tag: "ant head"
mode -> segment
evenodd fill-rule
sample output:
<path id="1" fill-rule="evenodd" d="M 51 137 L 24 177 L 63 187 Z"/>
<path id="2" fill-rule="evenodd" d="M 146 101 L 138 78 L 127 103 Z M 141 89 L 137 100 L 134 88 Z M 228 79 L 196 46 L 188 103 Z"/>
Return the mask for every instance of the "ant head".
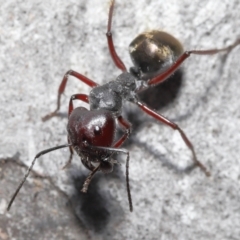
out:
<path id="1" fill-rule="evenodd" d="M 113 114 L 109 111 L 105 110 L 92 110 L 90 111 L 83 107 L 79 107 L 74 109 L 70 115 L 67 128 L 69 137 L 69 141 L 80 156 L 82 151 L 92 153 L 94 153 L 91 149 L 91 147 L 110 147 L 113 142 L 116 130 L 115 118 Z M 98 152 L 94 152 L 97 153 L 94 155 L 98 155 Z"/>
<path id="2" fill-rule="evenodd" d="M 143 80 L 147 80 L 156 76 L 173 64 L 176 59 L 183 53 L 183 48 L 180 42 L 175 38 L 171 35 L 165 32 L 154 30 L 152 31 L 146 32 L 139 35 L 130 43 L 129 47 L 129 51 L 134 67 L 130 68 L 130 72 L 134 75 Z"/>

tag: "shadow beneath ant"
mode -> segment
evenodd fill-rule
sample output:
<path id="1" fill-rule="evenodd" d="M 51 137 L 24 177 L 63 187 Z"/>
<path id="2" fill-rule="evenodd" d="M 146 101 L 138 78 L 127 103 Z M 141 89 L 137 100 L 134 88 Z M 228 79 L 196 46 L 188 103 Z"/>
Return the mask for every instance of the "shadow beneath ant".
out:
<path id="1" fill-rule="evenodd" d="M 150 154 L 156 159 L 158 159 L 161 161 L 162 165 L 162 166 L 166 167 L 170 170 L 174 171 L 177 174 L 184 174 L 189 173 L 194 169 L 198 167 L 194 164 L 194 163 L 182 168 L 180 168 L 177 164 L 173 163 L 170 159 L 166 158 L 166 156 L 156 151 L 155 151 L 148 146 L 146 144 L 139 141 L 138 140 L 138 139 L 134 137 L 133 140 L 134 143 L 140 147 L 143 151 L 147 151 Z"/>
<path id="2" fill-rule="evenodd" d="M 207 81 L 209 82 L 205 89 L 204 93 L 197 99 L 195 100 L 193 105 L 189 108 L 187 109 L 185 113 L 182 113 L 179 115 L 174 119 L 171 120 L 180 122 L 192 116 L 195 111 L 203 104 L 207 104 L 207 97 L 209 96 L 209 92 L 210 92 L 212 88 L 216 88 L 217 85 L 220 84 L 219 77 L 221 77 L 223 74 L 226 64 L 227 58 L 228 60 L 229 53 L 227 53 L 219 57 L 219 64 L 217 64 L 218 68 L 217 67 L 218 77 L 215 77 Z"/>
<path id="3" fill-rule="evenodd" d="M 70 196 L 70 200 L 71 204 L 75 211 L 74 211 L 78 218 L 83 221 L 87 228 L 96 232 L 101 232 L 105 227 L 108 223 L 110 219 L 110 213 L 107 207 L 108 199 L 100 193 L 98 186 L 98 182 L 101 177 L 99 174 L 95 176 L 90 185 L 87 194 L 81 192 L 83 184 L 86 179 L 87 175 L 80 174 L 76 176 L 70 176 L 75 190 L 74 195 Z"/>
<path id="4" fill-rule="evenodd" d="M 171 76 L 165 81 L 162 83 L 152 87 L 150 87 L 142 92 L 138 94 L 140 100 L 146 104 L 153 109 L 158 110 L 159 110 L 173 102 L 178 96 L 179 91 L 182 85 L 183 76 L 183 72 L 182 69 L 179 69 Z"/>
<path id="5" fill-rule="evenodd" d="M 82 171 L 74 166 L 71 171 L 68 172 L 69 178 L 73 184 L 75 190 L 71 197 L 69 195 L 69 202 L 73 210 L 76 217 L 82 221 L 87 229 L 96 233 L 103 234 L 107 231 L 106 228 L 110 221 L 113 222 L 116 212 L 118 216 L 123 212 L 120 206 L 114 203 L 114 199 L 112 199 L 110 195 L 101 193 L 100 183 L 102 178 L 110 178 L 121 179 L 121 172 L 116 166 L 111 174 L 106 174 L 100 173 L 95 175 L 90 184 L 87 193 L 82 193 L 81 190 L 85 181 L 88 175 L 80 172 Z"/>

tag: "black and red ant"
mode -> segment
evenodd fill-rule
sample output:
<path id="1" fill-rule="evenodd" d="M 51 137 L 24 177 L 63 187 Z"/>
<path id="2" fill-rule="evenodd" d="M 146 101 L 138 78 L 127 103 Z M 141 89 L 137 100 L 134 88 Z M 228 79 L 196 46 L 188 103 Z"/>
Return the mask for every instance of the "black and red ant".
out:
<path id="1" fill-rule="evenodd" d="M 12 197 L 8 205 L 7 210 L 9 210 L 13 202 L 33 167 L 37 158 L 52 151 L 62 148 L 69 147 L 70 151 L 70 157 L 66 165 L 71 162 L 74 149 L 80 157 L 83 164 L 90 172 L 84 183 L 81 191 L 86 193 L 92 178 L 97 171 L 108 173 L 113 170 L 113 165 L 119 163 L 112 158 L 114 154 L 123 153 L 127 155 L 126 164 L 126 179 L 128 198 L 130 210 L 133 211 L 129 182 L 129 152 L 119 147 L 127 140 L 131 132 L 131 124 L 121 116 L 123 101 L 129 101 L 137 105 L 141 110 L 160 122 L 179 132 L 186 145 L 192 153 L 194 163 L 208 176 L 210 176 L 209 172 L 206 168 L 197 158 L 193 145 L 184 132 L 178 125 L 156 112 L 138 100 L 137 93 L 153 85 L 159 84 L 172 75 L 191 54 L 202 55 L 211 55 L 225 51 L 230 51 L 240 43 L 240 39 L 231 45 L 221 49 L 200 50 L 184 51 L 180 42 L 168 33 L 156 30 L 143 33 L 137 36 L 131 43 L 129 47 L 130 55 L 134 66 L 128 72 L 126 67 L 117 54 L 113 42 L 111 29 L 114 4 L 114 0 L 110 3 L 109 15 L 106 35 L 109 49 L 112 58 L 115 64 L 123 72 L 114 80 L 100 86 L 90 79 L 77 72 L 70 70 L 64 76 L 58 90 L 57 107 L 55 111 L 45 116 L 43 122 L 57 115 L 60 108 L 60 104 L 61 96 L 65 89 L 69 76 L 74 76 L 79 80 L 92 88 L 89 95 L 83 94 L 76 94 L 72 95 L 69 103 L 67 132 L 68 130 L 68 144 L 62 145 L 44 150 L 37 154 L 19 186 Z M 90 105 L 90 110 L 83 107 L 73 108 L 73 100 L 80 100 Z M 124 131 L 123 135 L 115 142 L 115 138 L 117 127 L 116 122 Z"/>

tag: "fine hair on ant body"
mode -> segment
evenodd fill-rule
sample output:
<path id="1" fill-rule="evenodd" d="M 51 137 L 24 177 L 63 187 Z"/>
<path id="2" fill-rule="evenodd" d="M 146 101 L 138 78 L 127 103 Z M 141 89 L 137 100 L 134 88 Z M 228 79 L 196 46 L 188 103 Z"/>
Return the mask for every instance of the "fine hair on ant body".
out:
<path id="1" fill-rule="evenodd" d="M 129 101 L 136 105 L 144 112 L 158 121 L 178 131 L 183 141 L 191 152 L 194 163 L 204 172 L 206 176 L 210 176 L 210 173 L 204 165 L 197 159 L 194 147 L 182 129 L 176 124 L 147 106 L 138 100 L 137 93 L 144 90 L 149 87 L 161 83 L 174 73 L 181 65 L 183 62 L 193 54 L 198 55 L 212 55 L 221 52 L 229 52 L 235 47 L 240 44 L 240 39 L 234 42 L 233 44 L 221 49 L 198 50 L 184 51 L 180 42 L 170 34 L 162 31 L 154 30 L 140 34 L 129 44 L 129 51 L 133 65 L 128 72 L 126 67 L 116 52 L 112 37 L 112 20 L 114 5 L 114 0 L 110 3 L 106 36 L 110 54 L 114 63 L 122 72 L 115 80 L 99 86 L 97 83 L 83 75 L 72 70 L 67 71 L 62 80 L 58 90 L 57 105 L 56 110 L 42 118 L 43 122 L 57 115 L 61 105 L 60 101 L 65 89 L 69 76 L 73 76 L 79 80 L 92 88 L 89 95 L 83 94 L 76 94 L 72 95 L 69 102 L 67 131 L 68 133 L 68 144 L 58 146 L 41 151 L 35 157 L 20 184 L 13 195 L 6 210 L 10 210 L 12 203 L 26 180 L 34 165 L 36 160 L 41 156 L 52 151 L 62 148 L 69 147 L 70 153 L 69 159 L 65 167 L 71 163 L 74 150 L 80 156 L 82 163 L 90 172 L 84 183 L 81 191 L 86 193 L 91 180 L 96 172 L 101 171 L 104 173 L 112 172 L 114 164 L 119 163 L 112 158 L 114 154 L 122 153 L 126 155 L 126 181 L 129 206 L 130 211 L 133 211 L 132 201 L 129 182 L 129 152 L 121 147 L 123 143 L 127 140 L 131 132 L 131 123 L 121 116 L 123 101 Z M 78 107 L 74 109 L 73 100 L 79 100 L 89 104 L 90 108 L 89 110 L 83 107 Z M 115 137 L 118 125 L 124 132 L 116 142 Z"/>

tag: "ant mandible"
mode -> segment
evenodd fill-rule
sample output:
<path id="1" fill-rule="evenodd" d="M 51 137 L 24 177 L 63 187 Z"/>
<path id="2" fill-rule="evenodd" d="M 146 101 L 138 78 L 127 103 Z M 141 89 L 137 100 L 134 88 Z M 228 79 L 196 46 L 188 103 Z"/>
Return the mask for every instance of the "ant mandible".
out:
<path id="1" fill-rule="evenodd" d="M 181 128 L 176 124 L 150 108 L 138 100 L 137 93 L 153 85 L 159 84 L 165 80 L 177 70 L 180 66 L 191 54 L 200 55 L 211 55 L 225 51 L 230 51 L 240 43 L 240 39 L 231 45 L 221 49 L 199 50 L 184 51 L 180 42 L 168 33 L 156 30 L 143 33 L 136 37 L 131 43 L 129 47 L 130 55 L 134 66 L 128 72 L 125 65 L 117 54 L 114 45 L 112 37 L 112 20 L 114 4 L 114 0 L 112 0 L 110 4 L 107 29 L 106 35 L 109 49 L 112 59 L 115 64 L 122 72 L 115 81 L 111 81 L 101 86 L 90 79 L 75 71 L 69 70 L 64 76 L 58 90 L 57 107 L 55 111 L 43 117 L 43 122 L 57 115 L 60 108 L 60 104 L 61 96 L 65 89 L 69 76 L 74 76 L 79 80 L 92 88 L 89 95 L 83 94 L 76 94 L 72 95 L 69 102 L 67 132 L 68 130 L 68 144 L 61 145 L 56 147 L 50 148 L 40 152 L 36 155 L 19 186 L 12 197 L 8 205 L 7 210 L 9 210 L 14 200 L 28 176 L 34 165 L 36 160 L 42 155 L 61 148 L 69 147 L 70 151 L 70 156 L 66 166 L 71 163 L 73 152 L 74 149 L 80 157 L 83 164 L 90 172 L 84 183 L 81 191 L 86 193 L 92 178 L 97 171 L 108 173 L 113 170 L 113 165 L 119 163 L 111 157 L 116 153 L 123 153 L 127 155 L 126 162 L 126 181 L 128 198 L 130 211 L 133 210 L 129 181 L 129 152 L 119 147 L 126 141 L 131 132 L 131 125 L 127 120 L 122 117 L 121 113 L 123 101 L 129 101 L 135 104 L 144 112 L 160 122 L 178 131 L 189 150 L 191 151 L 194 163 L 209 177 L 210 173 L 206 168 L 197 158 L 193 145 Z M 83 107 L 73 108 L 73 100 L 80 100 L 90 105 L 90 111 Z M 116 122 L 123 129 L 124 133 L 115 143 Z"/>

